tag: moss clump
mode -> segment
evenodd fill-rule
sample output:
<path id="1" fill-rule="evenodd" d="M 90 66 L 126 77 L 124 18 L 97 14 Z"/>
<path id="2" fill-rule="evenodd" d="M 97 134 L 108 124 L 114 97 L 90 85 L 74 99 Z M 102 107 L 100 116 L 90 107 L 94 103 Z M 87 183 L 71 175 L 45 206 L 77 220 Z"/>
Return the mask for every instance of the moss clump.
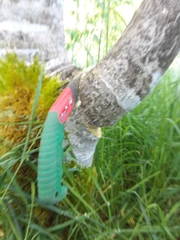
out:
<path id="1" fill-rule="evenodd" d="M 0 60 L 0 110 L 1 108 L 0 117 L 0 143 L 1 147 L 0 151 L 0 155 L 4 154 L 7 151 L 15 145 L 21 142 L 24 138 L 27 132 L 29 116 L 30 116 L 36 88 L 38 80 L 40 74 L 43 69 L 37 58 L 34 61 L 31 65 L 27 65 L 24 61 L 18 59 L 16 55 L 12 54 Z M 36 119 L 41 122 L 45 117 L 51 105 L 59 93 L 60 89 L 64 86 L 66 82 L 59 80 L 59 77 L 44 77 L 42 85 L 42 89 L 37 110 L 37 114 Z"/>
<path id="2" fill-rule="evenodd" d="M 45 118 L 48 111 L 52 104 L 55 100 L 62 88 L 66 85 L 67 81 L 58 81 L 60 80 L 56 78 L 58 77 L 50 77 L 52 78 L 46 77 L 44 80 L 42 88 L 41 96 L 40 96 L 38 109 L 37 110 L 38 118 L 42 120 Z"/>

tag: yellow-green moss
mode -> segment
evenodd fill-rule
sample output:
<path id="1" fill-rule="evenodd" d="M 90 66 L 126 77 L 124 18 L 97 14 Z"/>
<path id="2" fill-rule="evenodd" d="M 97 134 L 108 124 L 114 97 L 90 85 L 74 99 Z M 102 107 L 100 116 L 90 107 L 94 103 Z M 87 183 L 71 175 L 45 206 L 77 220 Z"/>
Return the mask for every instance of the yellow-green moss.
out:
<path id="1" fill-rule="evenodd" d="M 54 101 L 55 99 L 59 94 L 59 93 L 63 87 L 64 87 L 67 82 L 65 81 L 60 81 L 56 78 L 58 77 L 54 77 L 48 78 L 49 77 L 45 78 L 42 88 L 41 95 L 39 100 L 38 113 L 38 117 L 42 119 L 44 119 L 50 107 Z"/>
<path id="2" fill-rule="evenodd" d="M 12 93 L 16 90 L 17 91 L 19 87 L 22 88 L 22 87 L 28 89 L 28 92 L 29 91 L 33 92 L 35 85 L 36 87 L 37 80 L 39 75 L 42 70 L 42 68 L 37 58 L 33 60 L 35 61 L 30 65 L 28 67 L 25 62 L 21 60 L 19 60 L 15 54 L 12 54 L 8 55 L 4 58 L 0 60 L 0 92 L 2 95 L 6 95 Z"/>
<path id="3" fill-rule="evenodd" d="M 21 142 L 24 138 L 27 132 L 27 128 L 28 124 L 18 124 L 23 122 L 27 122 L 31 113 L 32 105 L 37 84 L 39 75 L 43 69 L 37 58 L 36 57 L 31 65 L 27 65 L 24 61 L 18 59 L 16 55 L 12 54 L 0 60 L 0 110 L 1 108 L 0 117 L 0 145 L 1 143 L 0 155 L 9 150 L 12 146 Z M 42 89 L 37 110 L 37 120 L 44 120 L 45 117 L 50 107 L 58 95 L 61 88 L 67 83 L 64 81 L 60 81 L 58 77 L 54 77 L 50 78 L 45 76 L 43 80 Z"/>

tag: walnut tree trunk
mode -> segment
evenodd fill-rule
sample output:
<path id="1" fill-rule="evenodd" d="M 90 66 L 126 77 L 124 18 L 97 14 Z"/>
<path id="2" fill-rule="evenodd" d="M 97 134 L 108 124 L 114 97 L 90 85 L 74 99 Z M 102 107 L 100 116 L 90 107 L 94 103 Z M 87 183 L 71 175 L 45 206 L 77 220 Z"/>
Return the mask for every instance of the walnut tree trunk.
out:
<path id="1" fill-rule="evenodd" d="M 106 57 L 96 66 L 88 72 L 77 76 L 74 81 L 78 89 L 78 98 L 80 106 L 76 108 L 66 127 L 73 150 L 78 162 L 83 166 L 90 166 L 92 163 L 93 156 L 98 139 L 92 132 L 93 129 L 114 124 L 117 121 L 127 112 L 131 110 L 138 105 L 141 101 L 157 84 L 164 73 L 178 53 L 180 46 L 180 4 L 179 0 L 144 0 L 125 31 Z M 14 51 L 19 55 L 25 57 L 27 61 L 31 61 L 32 57 L 37 54 L 43 62 L 47 62 L 48 71 L 54 71 L 63 64 L 68 62 L 64 45 L 63 14 L 63 0 L 41 0 L 37 1 L 29 0 L 0 0 L 0 55 L 4 54 L 8 51 Z"/>

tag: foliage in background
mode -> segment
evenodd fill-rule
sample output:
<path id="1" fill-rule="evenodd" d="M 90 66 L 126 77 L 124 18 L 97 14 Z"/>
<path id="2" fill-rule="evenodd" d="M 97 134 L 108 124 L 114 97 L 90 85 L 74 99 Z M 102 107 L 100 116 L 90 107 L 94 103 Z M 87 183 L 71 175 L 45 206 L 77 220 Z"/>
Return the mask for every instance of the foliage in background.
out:
<path id="1" fill-rule="evenodd" d="M 74 9 L 73 6 L 71 12 L 72 16 L 72 25 L 68 24 L 68 27 L 66 28 L 67 48 L 74 63 L 82 67 L 87 67 L 95 64 L 106 55 L 109 50 L 116 41 L 120 37 L 120 33 L 125 29 L 127 23 L 122 14 L 120 13 L 122 12 L 121 7 L 125 5 L 130 5 L 135 1 L 129 0 L 93 0 L 88 2 L 83 0 L 74 0 Z"/>

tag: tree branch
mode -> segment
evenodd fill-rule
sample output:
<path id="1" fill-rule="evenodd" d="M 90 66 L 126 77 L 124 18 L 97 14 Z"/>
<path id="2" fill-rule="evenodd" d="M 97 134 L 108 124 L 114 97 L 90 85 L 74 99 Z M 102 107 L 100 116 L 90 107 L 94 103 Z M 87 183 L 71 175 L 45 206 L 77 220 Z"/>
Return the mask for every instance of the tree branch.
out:
<path id="1" fill-rule="evenodd" d="M 160 78 L 169 66 L 178 53 L 180 46 L 180 5 L 179 0 L 144 0 L 131 21 L 124 33 L 106 57 L 94 68 L 80 78 L 79 83 L 79 97 L 81 104 L 67 125 L 67 131 L 69 131 L 69 137 L 76 156 L 81 164 L 86 166 L 91 165 L 93 153 L 98 140 L 86 129 L 87 125 L 91 128 L 100 127 L 111 125 L 118 121 L 122 115 L 136 107 L 141 101 L 157 84 Z"/>
<path id="2" fill-rule="evenodd" d="M 79 89 L 81 104 L 79 111 L 84 115 L 84 122 L 94 126 L 105 126 L 114 124 L 125 112 L 133 109 L 150 91 L 158 82 L 161 77 L 176 56 L 180 48 L 180 5 L 179 0 L 145 0 L 136 13 L 122 36 L 109 53 L 100 63 L 80 80 Z"/>

